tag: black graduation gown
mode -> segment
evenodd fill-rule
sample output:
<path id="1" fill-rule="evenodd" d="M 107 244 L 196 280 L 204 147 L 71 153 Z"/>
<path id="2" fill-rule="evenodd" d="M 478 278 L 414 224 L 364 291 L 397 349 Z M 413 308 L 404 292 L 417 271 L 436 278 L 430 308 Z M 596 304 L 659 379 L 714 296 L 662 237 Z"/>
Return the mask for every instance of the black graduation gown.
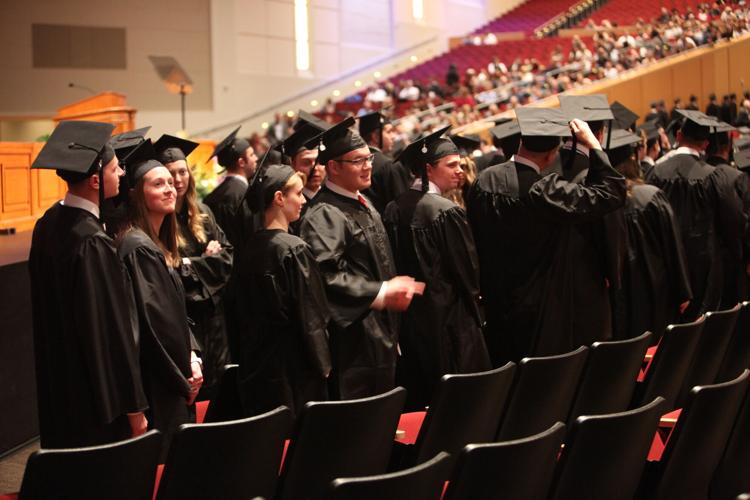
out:
<path id="1" fill-rule="evenodd" d="M 398 334 L 395 313 L 370 309 L 383 283 L 396 275 L 388 237 L 378 214 L 372 207 L 365 207 L 357 201 L 338 194 L 323 186 L 312 202 L 302 222 L 300 230 L 302 239 L 309 244 L 323 276 L 332 319 L 329 325 L 331 355 L 333 368 L 331 396 L 346 399 L 373 396 L 394 388 L 394 382 Z"/>
<path id="2" fill-rule="evenodd" d="M 240 245 L 239 239 L 242 235 L 242 230 L 238 225 L 238 213 L 248 187 L 246 183 L 234 176 L 229 176 L 209 194 L 205 197 L 203 201 L 212 211 L 216 221 L 234 247 L 239 249 Z"/>
<path id="3" fill-rule="evenodd" d="M 29 259 L 38 406 L 42 448 L 64 448 L 97 445 L 112 442 L 130 437 L 131 433 L 126 414 L 145 410 L 148 404 L 142 386 L 138 356 L 135 326 L 132 320 L 127 273 L 119 260 L 113 243 L 93 214 L 84 210 L 55 203 L 37 223 L 34 229 Z"/>
<path id="4" fill-rule="evenodd" d="M 403 315 L 398 335 L 402 356 L 399 360 L 398 383 L 408 389 L 408 408 L 423 408 L 431 402 L 434 389 L 441 376 L 447 373 L 470 373 L 490 369 L 490 362 L 481 329 L 482 320 L 479 308 L 479 265 L 473 238 L 463 209 L 439 195 L 410 189 L 386 207 L 384 222 L 390 238 L 398 274 L 411 276 L 426 284 L 424 296 L 415 296 L 409 308 Z"/>
<path id="5" fill-rule="evenodd" d="M 392 158 L 384 153 L 378 148 L 373 146 L 369 146 L 370 150 L 375 156 L 372 164 L 371 183 L 370 187 L 362 192 L 372 203 L 375 209 L 382 215 L 388 203 L 393 200 L 408 189 L 411 183 L 411 177 L 409 173 L 400 162 L 394 162 Z"/>
<path id="6" fill-rule="evenodd" d="M 641 170 L 641 175 L 644 179 L 654 167 L 655 166 L 650 163 L 645 161 L 640 161 L 639 163 Z"/>
<path id="7" fill-rule="evenodd" d="M 475 164 L 478 173 L 493 165 L 503 163 L 507 160 L 504 155 L 501 151 L 493 151 L 484 154 L 481 156 L 475 159 Z"/>
<path id="8" fill-rule="evenodd" d="M 580 303 L 579 287 L 590 286 L 593 281 L 603 288 L 604 276 L 574 251 L 575 225 L 595 222 L 625 204 L 625 179 L 611 168 L 605 154 L 597 150 L 591 152 L 589 170 L 585 182 L 578 184 L 566 181 L 557 174 L 542 176 L 530 167 L 512 161 L 489 168 L 481 173 L 470 191 L 467 203 L 469 220 L 476 240 L 481 270 L 481 288 L 487 320 L 486 334 L 488 347 L 495 365 L 527 356 L 559 354 L 603 338 L 599 315 L 590 315 L 590 303 Z M 591 268 L 594 278 L 581 281 L 582 271 L 570 272 L 579 267 Z"/>
<path id="9" fill-rule="evenodd" d="M 721 254 L 722 244 L 726 244 L 729 249 L 741 244 L 745 223 L 741 201 L 733 189 L 733 184 L 725 170 L 712 167 L 691 154 L 677 153 L 656 165 L 646 180 L 664 191 L 669 200 L 677 220 L 685 251 L 693 299 L 685 313 L 685 320 L 691 320 L 708 311 L 715 311 L 720 307 L 724 281 L 723 260 Z"/>
<path id="10" fill-rule="evenodd" d="M 120 258 L 124 261 L 131 279 L 139 324 L 142 374 L 144 386 L 150 407 L 148 413 L 149 427 L 160 430 L 164 434 L 161 458 L 165 458 L 171 438 L 179 425 L 189 421 L 187 401 L 191 392 L 187 378 L 191 377 L 190 355 L 192 340 L 188 324 L 182 283 L 177 271 L 167 266 L 163 253 L 141 229 L 131 229 L 121 239 L 118 250 Z"/>
<path id="11" fill-rule="evenodd" d="M 741 239 L 729 240 L 725 238 L 720 238 L 721 252 L 724 269 L 724 284 L 722 292 L 721 309 L 732 308 L 736 303 L 748 300 L 748 278 L 746 273 L 745 256 L 744 250 L 748 245 L 747 233 L 743 230 Z M 742 209 L 745 219 L 745 226 L 750 215 L 750 207 L 747 202 L 750 191 L 750 178 L 739 170 L 727 164 L 723 158 L 717 157 L 708 157 L 706 162 L 725 173 L 728 181 L 728 185 L 742 204 Z M 729 193 L 725 196 L 734 196 Z"/>
<path id="12" fill-rule="evenodd" d="M 198 202 L 199 210 L 204 216 L 203 226 L 207 242 L 201 243 L 190 230 L 186 204 L 177 215 L 180 233 L 185 243 L 180 248 L 180 256 L 190 260 L 190 265 L 182 264 L 179 269 L 185 294 L 187 314 L 192 322 L 192 331 L 201 348 L 204 381 L 198 399 L 211 399 L 223 367 L 230 361 L 224 316 L 223 299 L 223 292 L 231 273 L 233 257 L 233 247 L 217 224 L 211 211 L 206 205 Z M 220 253 L 210 256 L 203 255 L 208 244 L 213 239 L 223 247 Z"/>
<path id="13" fill-rule="evenodd" d="M 614 307 L 615 313 L 615 339 L 633 338 L 647 331 L 653 332 L 652 343 L 656 344 L 668 325 L 679 321 L 679 305 L 692 297 L 681 236 L 671 207 L 664 193 L 654 186 L 646 185 L 633 185 L 624 209 L 626 217 L 628 252 L 623 274 L 623 287 L 616 295 Z"/>
<path id="14" fill-rule="evenodd" d="M 308 246 L 300 238 L 279 230 L 261 230 L 251 236 L 244 254 L 238 257 L 242 262 L 238 283 L 239 288 L 240 336 L 240 392 L 245 414 L 250 417 L 286 404 L 297 415 L 308 400 L 327 400 L 326 377 L 330 371 L 331 365 L 326 328 L 329 320 L 329 310 L 322 278 Z"/>

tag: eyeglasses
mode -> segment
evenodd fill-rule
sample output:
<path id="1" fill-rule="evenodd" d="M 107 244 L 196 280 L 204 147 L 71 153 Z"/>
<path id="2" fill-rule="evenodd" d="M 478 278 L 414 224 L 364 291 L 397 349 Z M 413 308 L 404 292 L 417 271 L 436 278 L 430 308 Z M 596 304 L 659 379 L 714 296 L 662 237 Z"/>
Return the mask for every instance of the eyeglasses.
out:
<path id="1" fill-rule="evenodd" d="M 370 155 L 352 160 L 346 160 L 340 159 L 335 161 L 342 163 L 349 163 L 355 167 L 359 168 L 363 167 L 366 163 L 372 163 L 375 156 L 374 154 L 370 154 Z"/>

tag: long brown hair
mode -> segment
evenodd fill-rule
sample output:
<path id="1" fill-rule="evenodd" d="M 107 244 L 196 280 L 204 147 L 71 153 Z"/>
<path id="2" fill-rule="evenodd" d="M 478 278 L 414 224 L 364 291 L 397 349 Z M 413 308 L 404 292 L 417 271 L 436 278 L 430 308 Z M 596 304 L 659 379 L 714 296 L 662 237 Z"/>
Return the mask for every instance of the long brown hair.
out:
<path id="1" fill-rule="evenodd" d="M 174 267 L 179 267 L 181 261 L 178 250 L 177 239 L 177 222 L 175 213 L 167 214 L 163 221 L 158 234 L 155 233 L 151 225 L 145 200 L 144 189 L 145 175 L 138 180 L 135 188 L 130 191 L 130 201 L 128 209 L 128 218 L 131 228 L 138 228 L 145 232 L 151 239 L 163 252 L 167 265 Z"/>
<path id="2" fill-rule="evenodd" d="M 191 232 L 198 242 L 202 244 L 207 242 L 207 238 L 204 227 L 204 223 L 208 215 L 201 213 L 198 203 L 194 177 L 192 173 L 192 169 L 186 163 L 186 167 L 188 172 L 188 184 L 186 192 L 184 196 L 183 204 L 187 207 L 188 221 L 188 226 Z M 177 236 L 178 248 L 184 248 L 187 242 L 179 225 Z"/>

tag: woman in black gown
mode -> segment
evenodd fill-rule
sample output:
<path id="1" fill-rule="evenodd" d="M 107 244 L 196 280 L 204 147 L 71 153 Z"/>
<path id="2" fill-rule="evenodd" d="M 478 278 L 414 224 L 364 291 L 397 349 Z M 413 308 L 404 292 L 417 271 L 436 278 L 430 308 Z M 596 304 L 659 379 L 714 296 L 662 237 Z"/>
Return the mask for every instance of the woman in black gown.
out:
<path id="1" fill-rule="evenodd" d="M 289 224 L 298 219 L 305 200 L 303 195 L 304 175 L 287 166 L 271 165 L 254 179 L 249 198 L 254 212 L 264 212 L 264 228 L 251 236 L 241 255 L 237 255 L 238 293 L 240 363 L 240 393 L 246 415 L 254 415 L 285 404 L 297 415 L 306 401 L 327 399 L 327 380 L 331 367 L 326 327 L 329 320 L 329 311 L 321 275 L 307 244 L 298 237 L 288 233 Z"/>
<path id="2" fill-rule="evenodd" d="M 138 341 L 140 347 L 142 378 L 149 405 L 148 416 L 150 427 L 160 430 L 164 435 L 161 457 L 165 459 L 171 437 L 179 425 L 189 422 L 188 405 L 194 401 L 202 383 L 202 363 L 196 352 L 197 347 L 189 329 L 181 280 L 177 272 L 180 261 L 177 245 L 177 226 L 175 212 L 176 195 L 171 174 L 162 164 L 153 159 L 155 153 L 151 141 L 147 139 L 127 162 L 128 184 L 130 188 L 128 207 L 128 223 L 119 238 L 118 254 L 125 264 L 132 284 L 134 305 L 133 311 L 137 313 Z"/>
<path id="3" fill-rule="evenodd" d="M 178 251 L 181 259 L 179 271 L 184 289 L 188 317 L 192 320 L 191 329 L 201 348 L 204 381 L 197 400 L 211 399 L 215 395 L 223 366 L 230 361 L 224 318 L 223 291 L 229 279 L 232 266 L 233 249 L 208 207 L 197 200 L 194 178 L 185 158 L 199 145 L 193 142 L 164 134 L 154 145 L 158 159 L 172 174 L 176 195 L 176 206 Z"/>

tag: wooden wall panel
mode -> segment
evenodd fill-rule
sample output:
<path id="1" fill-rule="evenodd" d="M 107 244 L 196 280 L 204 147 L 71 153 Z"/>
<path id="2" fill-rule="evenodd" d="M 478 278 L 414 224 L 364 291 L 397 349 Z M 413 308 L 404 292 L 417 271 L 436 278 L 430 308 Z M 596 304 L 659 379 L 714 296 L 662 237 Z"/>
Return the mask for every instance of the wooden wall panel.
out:
<path id="1" fill-rule="evenodd" d="M 672 75 L 671 74 L 672 81 L 671 82 L 673 99 L 677 97 L 681 97 L 683 102 L 683 106 L 687 105 L 690 94 L 699 98 L 699 106 L 703 109 L 702 97 L 704 94 L 703 82 L 697 76 L 701 74 L 701 59 L 695 58 L 686 60 L 681 64 L 675 65 L 671 67 Z M 668 106 L 672 106 L 670 102 L 666 101 Z"/>
<path id="2" fill-rule="evenodd" d="M 750 54 L 750 39 L 742 40 L 732 45 L 728 48 L 729 58 L 729 91 L 738 94 L 738 101 L 741 101 L 742 95 L 745 91 L 750 90 L 750 57 L 747 55 Z"/>

